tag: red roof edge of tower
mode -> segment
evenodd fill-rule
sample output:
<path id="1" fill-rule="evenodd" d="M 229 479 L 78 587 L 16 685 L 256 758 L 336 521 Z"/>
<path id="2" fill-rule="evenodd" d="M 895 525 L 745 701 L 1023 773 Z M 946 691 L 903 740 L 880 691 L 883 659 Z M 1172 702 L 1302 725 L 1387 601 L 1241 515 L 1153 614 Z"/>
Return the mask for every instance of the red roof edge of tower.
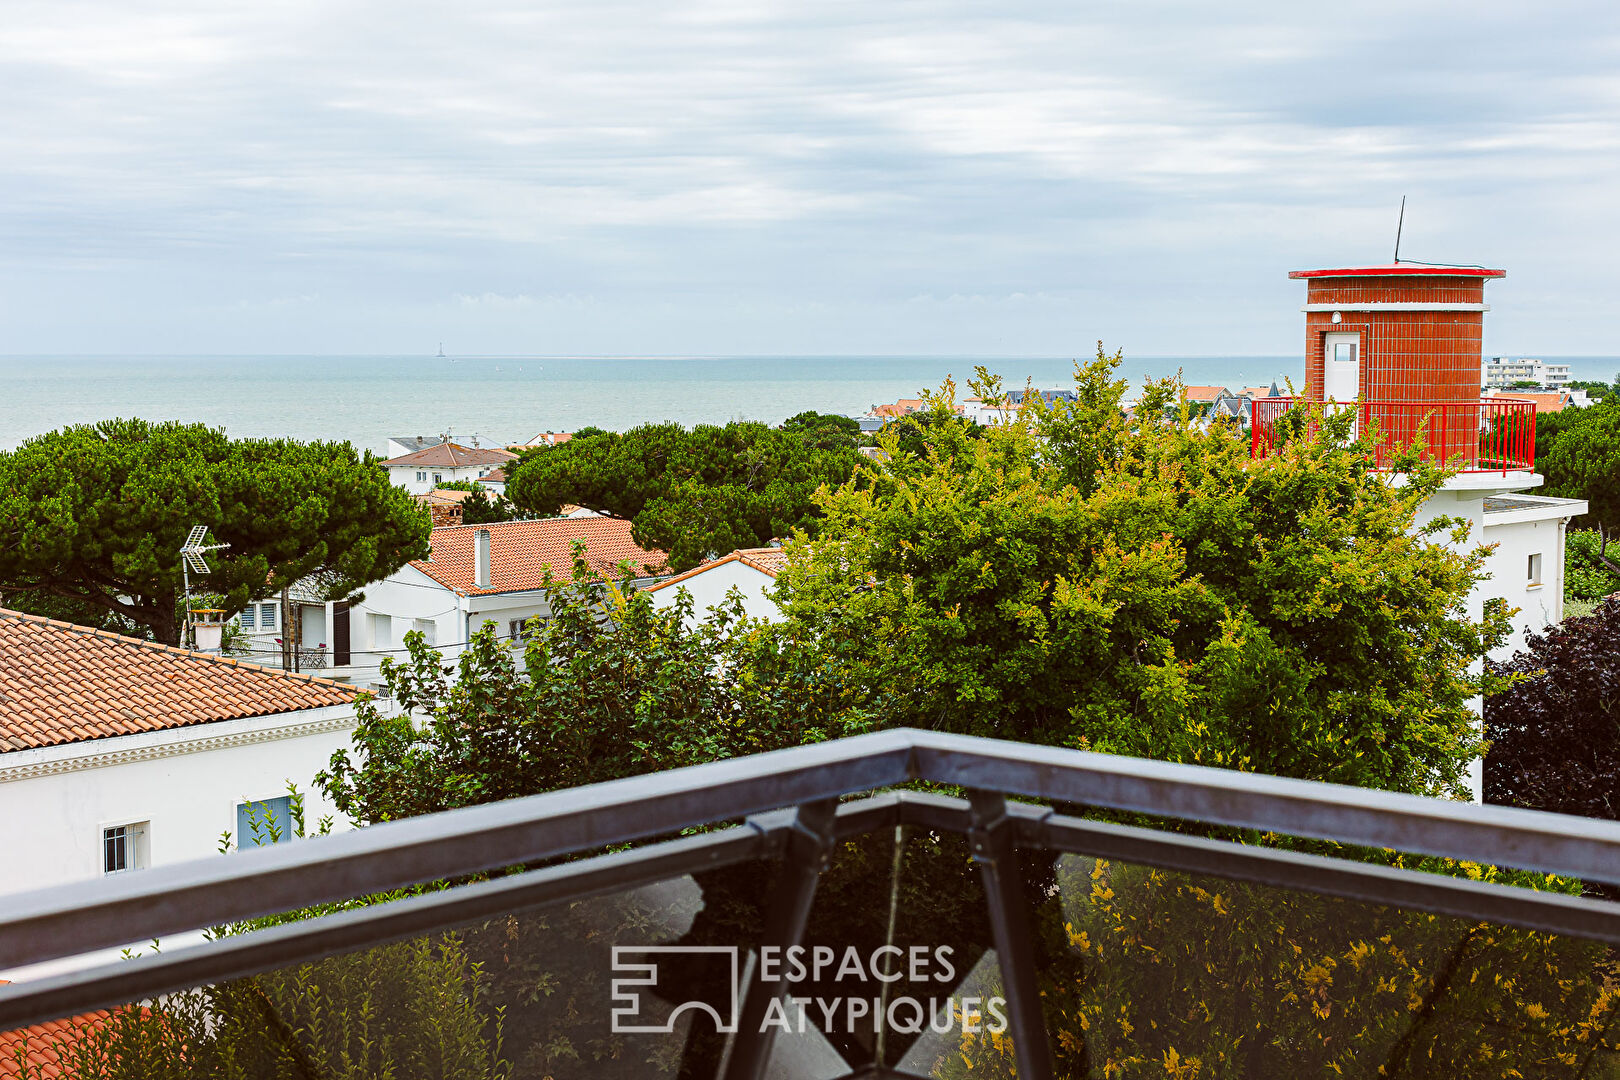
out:
<path id="1" fill-rule="evenodd" d="M 1290 279 L 1374 276 L 1422 276 L 1500 278 L 1506 276 L 1506 270 L 1480 267 L 1445 267 L 1396 264 L 1392 265 L 1291 271 L 1288 275 Z"/>

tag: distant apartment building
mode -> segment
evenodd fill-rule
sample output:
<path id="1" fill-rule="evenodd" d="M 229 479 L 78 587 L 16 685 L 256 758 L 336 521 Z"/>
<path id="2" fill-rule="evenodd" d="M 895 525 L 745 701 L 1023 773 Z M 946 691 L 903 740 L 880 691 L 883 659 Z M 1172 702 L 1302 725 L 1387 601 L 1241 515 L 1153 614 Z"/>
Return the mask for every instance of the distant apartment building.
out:
<path id="1" fill-rule="evenodd" d="M 1482 386 L 1489 388 L 1509 388 L 1518 383 L 1529 382 L 1541 387 L 1557 388 L 1565 386 L 1571 379 L 1569 364 L 1549 363 L 1541 359 L 1527 358 L 1489 357 L 1482 362 Z"/>

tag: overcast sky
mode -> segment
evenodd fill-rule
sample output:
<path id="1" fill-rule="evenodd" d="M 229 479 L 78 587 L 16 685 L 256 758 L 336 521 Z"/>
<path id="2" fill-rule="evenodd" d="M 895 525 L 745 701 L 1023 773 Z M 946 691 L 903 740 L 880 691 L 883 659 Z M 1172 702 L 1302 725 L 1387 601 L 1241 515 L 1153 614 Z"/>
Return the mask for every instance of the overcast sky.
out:
<path id="1" fill-rule="evenodd" d="M 1400 196 L 1409 196 L 1403 256 L 1507 267 L 1510 276 L 1488 286 L 1487 351 L 1620 355 L 1615 312 L 1620 244 L 1620 5 L 1564 3 L 996 2 L 538 2 L 5 0 L 0 45 L 0 353 L 432 352 L 549 354 L 1084 353 L 1098 337 L 1137 355 L 1292 354 L 1301 348 L 1303 288 L 1288 269 L 1389 260 Z"/>

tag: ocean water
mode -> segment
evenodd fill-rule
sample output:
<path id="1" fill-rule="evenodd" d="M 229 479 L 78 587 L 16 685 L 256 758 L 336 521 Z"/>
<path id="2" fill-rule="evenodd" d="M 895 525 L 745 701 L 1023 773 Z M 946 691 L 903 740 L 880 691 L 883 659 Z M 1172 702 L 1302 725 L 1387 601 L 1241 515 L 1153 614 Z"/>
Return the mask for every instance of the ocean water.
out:
<path id="1" fill-rule="evenodd" d="M 541 431 L 570 431 L 589 425 L 620 431 L 644 422 L 719 423 L 738 418 L 776 422 L 806 409 L 853 414 L 956 378 L 960 394 L 977 364 L 1003 376 L 1008 386 L 1068 384 L 1074 358 L 944 357 L 681 357 L 677 358 L 433 357 L 419 356 L 234 356 L 202 357 L 0 356 L 0 448 L 66 425 L 116 417 L 197 421 L 224 428 L 231 436 L 345 440 L 379 452 L 388 437 L 451 433 L 489 445 L 528 440 Z M 1285 357 L 1127 357 L 1120 371 L 1133 382 L 1180 371 L 1191 384 L 1258 385 L 1302 376 L 1302 360 Z M 1611 379 L 1620 361 L 1612 357 L 1573 360 L 1574 377 Z"/>

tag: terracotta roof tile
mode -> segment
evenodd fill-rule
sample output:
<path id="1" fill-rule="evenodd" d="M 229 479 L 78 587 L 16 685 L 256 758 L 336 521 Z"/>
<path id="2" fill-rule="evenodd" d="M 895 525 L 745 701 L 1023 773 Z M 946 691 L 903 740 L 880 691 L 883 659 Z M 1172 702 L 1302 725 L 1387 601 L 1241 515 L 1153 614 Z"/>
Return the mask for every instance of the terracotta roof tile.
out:
<path id="1" fill-rule="evenodd" d="M 521 444 L 514 444 L 526 449 L 541 447 L 553 447 L 572 440 L 573 433 L 562 433 L 544 432 L 537 435 L 527 443 Z"/>
<path id="2" fill-rule="evenodd" d="M 659 574 L 667 568 L 666 554 L 640 548 L 631 538 L 631 523 L 625 519 L 599 517 L 578 519 L 558 518 L 437 528 L 431 532 L 432 560 L 412 562 L 412 566 L 445 586 L 465 594 L 482 594 L 540 589 L 546 582 L 548 569 L 554 579 L 567 580 L 571 574 L 572 544 L 576 539 L 586 542 L 586 561 L 598 575 L 618 577 L 617 563 L 628 559 L 638 574 Z M 474 587 L 474 542 L 479 529 L 488 529 L 491 537 L 490 588 Z"/>
<path id="3" fill-rule="evenodd" d="M 1568 394 L 1561 392 L 1540 393 L 1534 392 L 1515 392 L 1508 393 L 1497 393 L 1492 400 L 1521 400 L 1534 402 L 1537 413 L 1562 412 L 1568 401 Z"/>
<path id="4" fill-rule="evenodd" d="M 507 450 L 492 448 L 472 448 L 453 443 L 445 443 L 380 462 L 384 467 L 407 467 L 412 466 L 456 468 L 505 462 L 514 459 L 517 455 Z"/>
<path id="5" fill-rule="evenodd" d="M 1202 403 L 1211 403 L 1228 392 L 1225 387 L 1217 386 L 1184 386 L 1182 390 L 1182 395 L 1185 400 Z"/>
<path id="6" fill-rule="evenodd" d="M 740 562 L 774 579 L 787 562 L 786 552 L 782 548 L 768 547 L 752 549 L 740 549 L 718 559 L 712 560 L 649 587 L 646 591 L 651 592 L 680 584 L 697 575 L 734 561 Z"/>
<path id="7" fill-rule="evenodd" d="M 342 684 L 149 642 L 118 634 L 0 609 L 0 744 L 0 751 L 48 746 L 231 719 L 266 715 L 352 703 L 357 691 Z"/>
<path id="8" fill-rule="evenodd" d="M 27 1062 L 32 1076 L 54 1079 L 67 1077 L 61 1058 L 77 1040 L 103 1026 L 112 1016 L 106 1009 L 65 1019 L 52 1021 L 25 1028 L 0 1032 L 0 1080 L 12 1080 L 23 1075 L 22 1062 Z"/>

